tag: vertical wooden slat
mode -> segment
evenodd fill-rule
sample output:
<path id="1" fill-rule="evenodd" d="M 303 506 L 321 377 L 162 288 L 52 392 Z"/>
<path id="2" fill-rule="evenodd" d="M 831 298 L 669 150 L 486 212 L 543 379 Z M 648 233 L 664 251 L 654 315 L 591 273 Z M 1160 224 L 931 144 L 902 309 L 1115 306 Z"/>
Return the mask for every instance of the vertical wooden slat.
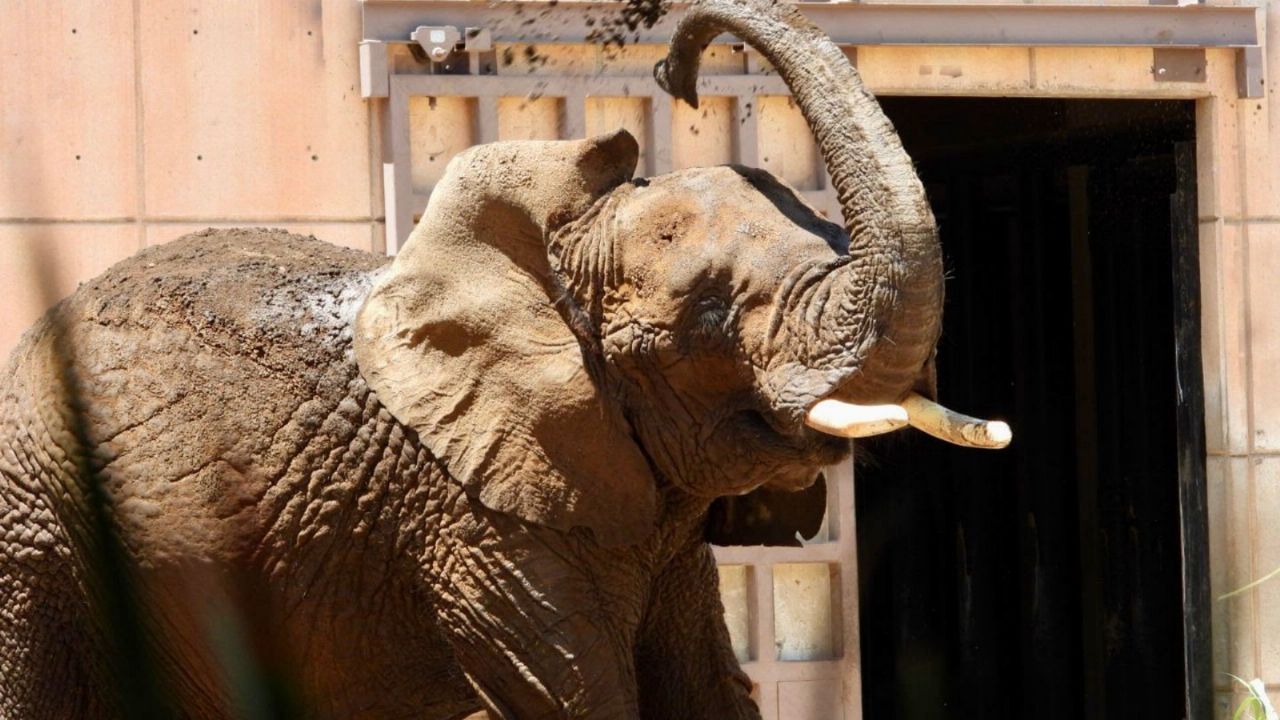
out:
<path id="1" fill-rule="evenodd" d="M 1103 718 L 1104 680 L 1103 604 L 1101 584 L 1093 580 L 1100 577 L 1099 545 L 1100 533 L 1096 510 L 1098 498 L 1098 450 L 1093 429 L 1096 419 L 1096 387 L 1094 371 L 1094 321 L 1092 261 L 1089 243 L 1088 166 L 1074 166 L 1067 169 L 1069 220 L 1072 264 L 1074 360 L 1077 406 L 1075 415 L 1077 502 L 1078 530 L 1081 576 L 1081 632 L 1083 705 L 1084 717 Z"/>
<path id="2" fill-rule="evenodd" d="M 752 678 L 759 685 L 759 704 L 763 720 L 778 720 L 777 698 L 778 694 L 776 674 L 773 669 L 777 663 L 777 650 L 775 641 L 772 563 L 762 562 L 754 565 L 756 582 L 756 635 L 758 639 L 756 660 L 751 674 Z"/>
<path id="3" fill-rule="evenodd" d="M 413 194 L 411 174 L 410 123 L 407 92 L 400 78 L 394 76 L 391 81 L 390 114 L 390 129 L 391 161 L 384 163 L 384 198 L 386 218 L 386 242 L 388 255 L 395 255 L 412 230 L 413 222 Z"/>
<path id="4" fill-rule="evenodd" d="M 734 122 L 737 129 L 736 136 L 736 162 L 749 167 L 758 167 L 758 114 L 756 106 L 756 97 L 752 95 L 740 95 L 735 98 L 734 109 Z"/>
<path id="5" fill-rule="evenodd" d="M 476 98 L 477 105 L 476 118 L 476 144 L 490 143 L 498 140 L 498 98 L 494 96 L 481 96 Z"/>
<path id="6" fill-rule="evenodd" d="M 842 689 L 841 695 L 846 720 L 857 720 L 861 718 L 861 660 L 859 632 L 855 496 L 856 489 L 853 462 L 849 461 L 827 470 L 828 492 L 833 494 L 836 516 L 831 523 L 835 530 L 833 538 L 840 548 L 840 584 L 839 628 L 841 643 Z"/>
<path id="7" fill-rule="evenodd" d="M 1172 229 L 1174 339 L 1177 389 L 1177 425 L 1179 504 L 1181 526 L 1183 606 L 1184 666 L 1186 689 L 1186 717 L 1192 720 L 1209 719 L 1213 713 L 1212 655 L 1206 463 L 1203 375 L 1201 356 L 1201 319 L 1195 152 L 1194 143 L 1184 142 L 1174 145 L 1177 190 L 1170 198 Z"/>
<path id="8" fill-rule="evenodd" d="M 586 134 L 585 97 L 578 93 L 571 93 L 564 98 L 564 126 L 562 139 L 575 139 L 584 138 Z"/>
<path id="9" fill-rule="evenodd" d="M 651 172 L 656 175 L 668 173 L 672 170 L 672 98 L 664 93 L 658 93 L 651 98 L 651 119 L 649 124 L 651 136 L 650 149 L 650 156 Z"/>

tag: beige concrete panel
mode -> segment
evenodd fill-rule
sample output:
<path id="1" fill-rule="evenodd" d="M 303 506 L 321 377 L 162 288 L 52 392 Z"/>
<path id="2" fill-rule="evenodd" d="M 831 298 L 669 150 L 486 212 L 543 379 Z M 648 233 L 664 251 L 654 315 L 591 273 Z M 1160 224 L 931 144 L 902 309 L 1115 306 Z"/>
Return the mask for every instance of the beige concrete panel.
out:
<path id="1" fill-rule="evenodd" d="M 777 649 L 777 660 L 786 661 L 824 660 L 836 657 L 837 620 L 833 610 L 832 593 L 835 583 L 831 566 L 825 563 L 780 563 L 773 566 L 775 642 Z"/>
<path id="2" fill-rule="evenodd" d="M 818 680 L 788 681 L 780 682 L 778 686 L 778 717 L 788 720 L 797 719 L 823 719 L 838 720 L 843 718 L 844 713 L 841 701 L 841 684 L 828 679 Z"/>
<path id="3" fill-rule="evenodd" d="M 1210 453 L 1243 453 L 1249 450 L 1247 348 L 1245 316 L 1245 271 L 1244 250 L 1239 226 L 1219 221 L 1199 224 L 1202 319 L 1202 352 L 1205 400 L 1206 445 Z"/>
<path id="4" fill-rule="evenodd" d="M 1241 167 L 1237 100 L 1231 97 L 1204 98 L 1196 102 L 1197 194 L 1199 207 L 1198 212 L 1202 219 L 1224 218 L 1239 218 L 1242 214 Z"/>
<path id="5" fill-rule="evenodd" d="M 364 251 L 374 251 L 373 232 L 373 223 L 272 223 L 265 227 L 277 228 L 301 235 L 309 235 L 336 245 Z M 252 225 L 237 223 L 158 223 L 146 225 L 146 245 L 161 244 L 210 227 L 220 228 L 251 227 Z"/>
<path id="6" fill-rule="evenodd" d="M 1252 461 L 1241 457 L 1232 457 L 1221 462 L 1221 494 L 1225 509 L 1219 521 L 1225 541 L 1220 548 L 1210 548 L 1211 560 L 1218 559 L 1225 568 L 1218 579 L 1226 593 L 1243 587 L 1254 579 L 1254 499 L 1250 465 Z M 1250 591 L 1220 601 L 1223 592 L 1213 590 L 1213 604 L 1217 622 L 1215 632 L 1224 629 L 1222 640 L 1214 642 L 1225 644 L 1225 664 L 1218 664 L 1223 660 L 1215 656 L 1215 671 L 1250 678 L 1257 674 L 1257 591 Z"/>
<path id="7" fill-rule="evenodd" d="M 1244 178 L 1244 203 L 1243 213 L 1246 218 L 1280 218 L 1280 154 L 1276 154 L 1280 146 L 1280 128 L 1272 128 L 1269 119 L 1275 102 L 1272 98 L 1274 92 L 1269 90 L 1269 97 L 1260 99 L 1241 99 L 1238 104 L 1240 112 L 1239 121 L 1241 141 L 1244 145 L 1242 155 Z"/>
<path id="8" fill-rule="evenodd" d="M 1221 485 L 1215 492 L 1220 505 L 1210 511 L 1211 534 L 1215 525 L 1220 528 L 1222 545 L 1216 548 L 1211 545 L 1211 563 L 1216 561 L 1224 567 L 1218 571 L 1211 570 L 1211 590 L 1214 607 L 1215 634 L 1220 631 L 1225 640 L 1215 655 L 1215 672 L 1229 672 L 1249 679 L 1257 674 L 1257 589 L 1223 600 L 1218 599 L 1224 594 L 1243 587 L 1255 579 L 1254 549 L 1256 541 L 1256 502 L 1250 464 L 1258 461 L 1245 458 L 1229 458 L 1213 463 L 1214 471 L 1221 476 L 1208 479 Z"/>
<path id="9" fill-rule="evenodd" d="M 1249 337 L 1251 366 L 1250 389 L 1253 400 L 1253 442 L 1256 449 L 1266 451 L 1280 450 L 1280 295 L 1277 284 L 1280 280 L 1280 223 L 1253 223 L 1241 227 L 1247 241 Z"/>
<path id="10" fill-rule="evenodd" d="M 1280 569 L 1280 458 L 1269 457 L 1256 460 L 1255 475 L 1255 500 L 1254 504 L 1256 536 L 1254 575 L 1259 578 Z M 1259 611 L 1257 633 L 1259 644 L 1261 666 L 1256 673 L 1269 684 L 1280 683 L 1280 578 L 1273 578 L 1257 588 Z"/>
<path id="11" fill-rule="evenodd" d="M 136 109 L 132 12 L 129 4 L 64 0 L 43 0 L 0 2 L 0 218 L 122 218 L 137 215 Z"/>
<path id="12" fill-rule="evenodd" d="M 800 190 L 819 189 L 824 170 L 817 146 L 798 106 L 791 96 L 758 96 L 754 107 L 746 112 L 758 113 L 757 149 L 760 166 Z"/>
<path id="13" fill-rule="evenodd" d="M 1205 422 L 1206 450 L 1210 454 L 1227 452 L 1227 426 L 1225 396 L 1223 320 L 1219 276 L 1221 241 L 1221 221 L 1202 223 L 1198 226 L 1201 293 L 1201 343 Z"/>
<path id="14" fill-rule="evenodd" d="M 734 158 L 734 99 L 729 97 L 701 97 L 696 109 L 679 100 L 672 103 L 672 153 L 674 169 L 711 166 L 731 163 Z"/>
<path id="15" fill-rule="evenodd" d="M 725 622 L 736 659 L 742 664 L 751 660 L 750 643 L 752 626 L 750 568 L 744 565 L 719 565 L 718 569 L 720 594 L 724 608 Z"/>
<path id="16" fill-rule="evenodd" d="M 1227 585 L 1227 567 L 1229 562 L 1227 538 L 1229 511 L 1228 503 L 1227 478 L 1231 470 L 1229 465 L 1234 459 L 1210 456 L 1206 460 L 1206 497 L 1209 550 L 1210 596 L 1215 598 L 1233 589 Z M 1212 662 L 1215 674 L 1214 683 L 1216 687 L 1226 687 L 1225 677 L 1220 674 L 1227 670 L 1229 662 L 1229 628 L 1226 602 L 1211 602 Z"/>
<path id="17" fill-rule="evenodd" d="M 636 175 L 647 175 L 652 172 L 648 161 L 649 151 L 649 125 L 651 117 L 648 98 L 604 97 L 588 97 L 585 103 L 585 123 L 588 137 L 621 129 L 625 129 L 633 135 L 639 144 L 640 152 Z"/>
<path id="18" fill-rule="evenodd" d="M 138 229 L 132 223 L 90 224 L 0 224 L 0 288 L 4 288 L 3 297 L 4 312 L 0 312 L 0 365 L 6 359 L 23 332 L 53 304 L 74 291 L 80 283 L 100 274 L 113 264 L 138 251 Z"/>
<path id="19" fill-rule="evenodd" d="M 1265 97 L 1260 99 L 1242 99 L 1240 105 L 1242 114 L 1240 124 L 1244 146 L 1246 210 L 1247 217 L 1280 217 L 1280 151 L 1280 129 L 1270 119 L 1280 117 L 1280 97 L 1277 93 L 1276 78 L 1280 76 L 1280 0 L 1269 0 L 1256 3 L 1265 8 L 1266 39 L 1264 44 L 1266 68 Z"/>
<path id="20" fill-rule="evenodd" d="M 497 135 L 499 140 L 559 140 L 563 127 L 564 99 L 553 97 L 527 98 L 505 97 L 498 100 L 498 128 Z"/>
<path id="21" fill-rule="evenodd" d="M 1026 48 L 980 47 L 913 47 L 867 46 L 858 48 L 857 65 L 866 85 L 874 92 L 943 94 L 968 93 L 984 95 L 1026 91 L 1031 85 L 1030 56 Z"/>
<path id="22" fill-rule="evenodd" d="M 1206 59 L 1206 88 L 1212 95 L 1224 98 L 1235 99 L 1238 95 L 1238 86 L 1236 72 L 1236 66 L 1237 50 L 1230 48 L 1208 48 L 1204 50 Z"/>
<path id="23" fill-rule="evenodd" d="M 1241 98 L 1238 103 L 1243 173 L 1243 215 L 1248 218 L 1275 218 L 1280 216 L 1280 128 L 1274 127 L 1269 118 L 1280 112 L 1280 102 L 1274 86 L 1275 73 L 1280 73 L 1280 11 L 1280 2 L 1257 3 L 1265 8 L 1267 84 L 1264 98 Z"/>
<path id="24" fill-rule="evenodd" d="M 343 0 L 256 3 L 215 0 L 170 0 L 140 3 L 147 210 L 152 217 L 370 217 L 369 111 L 359 92 L 357 46 L 360 36 L 360 4 Z"/>
<path id="25" fill-rule="evenodd" d="M 596 74 L 600 63 L 598 46 L 579 44 L 555 44 L 497 43 L 495 47 L 498 60 L 497 75 L 524 75 L 579 76 Z"/>
<path id="26" fill-rule="evenodd" d="M 1215 692 L 1214 720 L 1265 720 L 1264 715 L 1253 715 L 1247 712 L 1237 715 L 1238 710 L 1249 696 L 1247 691 L 1242 688 L 1239 683 L 1229 678 L 1231 690 Z"/>
<path id="27" fill-rule="evenodd" d="M 1138 94 L 1167 97 L 1202 97 L 1210 94 L 1211 88 L 1206 82 L 1156 82 L 1151 71 L 1153 59 L 1152 49 L 1146 48 L 1081 48 L 1046 47 L 1031 49 L 1033 88 L 1038 93 L 1053 93 L 1069 96 L 1132 97 Z"/>
<path id="28" fill-rule="evenodd" d="M 1214 720 L 1233 720 L 1232 694 L 1229 692 L 1223 692 L 1219 691 L 1214 693 L 1214 705 L 1213 716 Z"/>
<path id="29" fill-rule="evenodd" d="M 458 153 L 475 143 L 476 100 L 470 98 L 451 96 L 434 97 L 416 96 L 409 99 L 410 152 L 411 180 L 414 192 L 427 194 L 442 178 L 449 161 Z"/>

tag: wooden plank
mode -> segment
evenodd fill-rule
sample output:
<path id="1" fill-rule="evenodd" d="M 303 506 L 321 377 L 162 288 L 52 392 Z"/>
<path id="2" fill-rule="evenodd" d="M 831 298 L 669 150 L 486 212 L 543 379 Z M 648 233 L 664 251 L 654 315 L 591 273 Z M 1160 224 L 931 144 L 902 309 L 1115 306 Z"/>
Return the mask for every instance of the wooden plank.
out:
<path id="1" fill-rule="evenodd" d="M 649 169 L 652 174 L 657 175 L 668 173 L 673 169 L 672 147 L 673 99 L 668 95 L 660 92 L 649 99 L 650 116 L 648 125 L 650 136 L 651 157 Z"/>
<path id="2" fill-rule="evenodd" d="M 572 92 L 566 94 L 564 98 L 563 115 L 563 127 L 560 137 L 564 139 L 577 139 L 586 137 L 586 97 L 580 92 Z"/>
<path id="3" fill-rule="evenodd" d="M 1201 355 L 1201 319 L 1195 152 L 1194 143 L 1182 142 L 1173 147 L 1178 189 L 1170 198 L 1172 230 L 1174 341 L 1176 355 L 1178 475 L 1182 554 L 1183 626 L 1186 717 L 1196 720 L 1212 718 L 1213 712 L 1212 655 L 1207 493 L 1205 454 L 1204 397 Z"/>
<path id="4" fill-rule="evenodd" d="M 393 78 L 391 82 L 389 143 L 391 151 L 390 162 L 383 162 L 383 186 L 386 226 L 386 253 L 394 256 L 413 228 L 414 200 L 410 135 L 409 99 L 407 91 L 401 78 Z"/>
<path id="5" fill-rule="evenodd" d="M 499 140 L 499 98 L 493 97 L 476 98 L 476 103 L 474 107 L 475 130 L 474 139 L 474 144 L 480 144 L 493 142 Z"/>
<path id="6" fill-rule="evenodd" d="M 859 720 L 862 716 L 860 623 L 855 500 L 855 473 L 853 459 L 828 469 L 826 475 L 830 498 L 828 513 L 833 516 L 831 537 L 840 547 L 837 563 L 840 581 L 839 616 L 841 639 L 841 695 L 845 720 Z"/>
<path id="7" fill-rule="evenodd" d="M 1094 319 L 1092 263 L 1089 243 L 1088 166 L 1074 166 L 1067 169 L 1069 228 L 1071 248 L 1073 359 L 1076 397 L 1075 434 L 1078 532 L 1081 576 L 1090 579 L 1100 577 L 1100 534 L 1096 510 L 1098 499 L 1098 451 L 1093 429 L 1097 413 L 1094 365 Z M 1103 672 L 1104 656 L 1102 587 L 1098 582 L 1085 581 L 1080 583 L 1083 716 L 1094 718 L 1103 718 Z"/>
<path id="8" fill-rule="evenodd" d="M 736 162 L 751 167 L 759 167 L 759 115 L 756 111 L 756 105 L 757 95 L 752 94 L 739 94 L 735 97 L 734 108 L 734 123 L 736 127 L 735 144 Z"/>

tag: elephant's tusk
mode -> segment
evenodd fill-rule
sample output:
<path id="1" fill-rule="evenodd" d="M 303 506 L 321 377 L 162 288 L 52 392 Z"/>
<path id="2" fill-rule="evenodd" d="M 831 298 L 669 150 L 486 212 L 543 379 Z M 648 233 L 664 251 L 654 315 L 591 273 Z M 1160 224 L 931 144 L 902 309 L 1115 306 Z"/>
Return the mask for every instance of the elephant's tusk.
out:
<path id="1" fill-rule="evenodd" d="M 901 404 L 908 416 L 910 425 L 937 438 L 957 445 L 974 448 L 997 449 L 1006 447 L 1012 439 L 1012 432 L 1007 423 L 1000 421 L 986 421 L 954 412 L 914 392 L 906 397 Z"/>
<path id="2" fill-rule="evenodd" d="M 828 434 L 850 438 L 864 437 L 886 433 L 904 427 L 909 421 L 909 414 L 902 406 L 890 404 L 880 405 L 858 405 L 831 399 L 824 399 L 812 406 L 806 415 L 805 422 L 809 427 Z"/>

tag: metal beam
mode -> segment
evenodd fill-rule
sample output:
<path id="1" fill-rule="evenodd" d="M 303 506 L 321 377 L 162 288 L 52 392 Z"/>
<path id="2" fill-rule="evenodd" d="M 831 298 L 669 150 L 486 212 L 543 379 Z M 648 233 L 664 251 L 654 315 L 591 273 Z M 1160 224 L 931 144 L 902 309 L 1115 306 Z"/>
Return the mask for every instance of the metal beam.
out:
<path id="1" fill-rule="evenodd" d="M 1207 48 L 1216 47 L 1242 48 L 1261 44 L 1256 6 L 1105 5 L 842 3 L 797 2 L 800 9 L 840 45 L 1023 46 L 1120 46 Z M 622 2 L 493 0 L 362 0 L 365 40 L 404 41 L 421 24 L 488 28 L 495 42 L 568 43 L 591 42 L 599 38 L 602 19 L 618 15 Z M 685 3 L 673 3 L 667 15 L 651 28 L 640 28 L 629 36 L 627 42 L 665 44 L 677 20 L 685 11 Z"/>

